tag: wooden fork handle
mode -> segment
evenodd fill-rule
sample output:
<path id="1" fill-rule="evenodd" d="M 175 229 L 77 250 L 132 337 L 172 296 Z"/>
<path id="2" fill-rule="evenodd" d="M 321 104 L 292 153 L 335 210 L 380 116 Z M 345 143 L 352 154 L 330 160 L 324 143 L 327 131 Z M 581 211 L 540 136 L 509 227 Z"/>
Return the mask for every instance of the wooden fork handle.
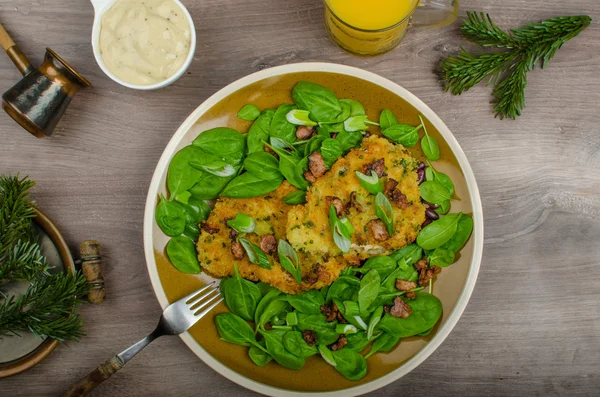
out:
<path id="1" fill-rule="evenodd" d="M 85 396 L 100 384 L 111 377 L 115 373 L 123 367 L 120 360 L 116 355 L 109 360 L 103 364 L 102 364 L 79 381 L 62 394 L 61 397 L 72 397 Z"/>
<path id="2" fill-rule="evenodd" d="M 13 62 L 20 72 L 24 75 L 26 75 L 33 71 L 34 69 L 30 62 L 20 49 L 15 43 L 8 33 L 0 23 L 0 45 L 6 52 L 9 57 Z"/>

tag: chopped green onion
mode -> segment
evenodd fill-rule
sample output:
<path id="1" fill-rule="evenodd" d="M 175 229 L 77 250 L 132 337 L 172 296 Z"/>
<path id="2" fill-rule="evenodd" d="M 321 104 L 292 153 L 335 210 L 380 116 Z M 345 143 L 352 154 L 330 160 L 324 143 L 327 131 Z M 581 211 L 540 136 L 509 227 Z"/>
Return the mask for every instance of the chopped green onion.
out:
<path id="1" fill-rule="evenodd" d="M 338 218 L 334 206 L 330 204 L 330 211 L 329 216 L 330 224 L 332 231 L 333 238 L 336 245 L 342 252 L 346 253 L 350 250 L 351 244 L 350 236 L 349 232 L 347 228 Z"/>
<path id="2" fill-rule="evenodd" d="M 375 201 L 376 213 L 379 219 L 381 219 L 385 225 L 389 236 L 391 237 L 394 231 L 393 220 L 393 212 L 391 204 L 388 200 L 383 193 L 377 193 Z"/>
<path id="3" fill-rule="evenodd" d="M 293 329 L 293 327 L 285 325 L 272 325 L 272 329 L 277 329 L 281 330 L 292 331 Z"/>
<path id="4" fill-rule="evenodd" d="M 358 178 L 361 185 L 370 193 L 376 195 L 383 192 L 383 187 L 381 181 L 376 173 L 372 169 L 370 174 L 372 175 L 368 176 L 363 173 L 359 171 L 355 171 L 355 173 Z"/>
<path id="5" fill-rule="evenodd" d="M 358 302 L 354 301 L 344 301 L 345 314 L 351 316 L 356 316 L 360 314 L 360 311 Z"/>
<path id="6" fill-rule="evenodd" d="M 309 118 L 310 111 L 306 110 L 294 109 L 286 114 L 286 118 L 288 122 L 295 125 L 304 126 L 315 126 L 318 124 Z"/>
<path id="7" fill-rule="evenodd" d="M 357 328 L 354 325 L 350 324 L 337 324 L 336 327 L 336 333 L 341 334 L 354 334 L 358 332 Z"/>
<path id="8" fill-rule="evenodd" d="M 345 218 L 340 219 L 340 221 L 345 227 L 350 236 L 354 234 L 355 232 L 355 230 L 351 223 L 347 217 L 343 217 Z"/>
<path id="9" fill-rule="evenodd" d="M 383 312 L 384 311 L 383 306 L 379 306 L 372 314 L 370 318 L 369 323 L 367 330 L 367 339 L 371 339 L 373 335 L 375 328 L 381 319 Z"/>
<path id="10" fill-rule="evenodd" d="M 210 174 L 221 177 L 226 177 L 234 175 L 237 172 L 233 166 L 229 164 L 224 161 L 219 160 L 215 160 L 207 164 L 196 161 L 190 161 L 189 164 L 192 167 L 201 171 L 204 171 Z"/>
<path id="11" fill-rule="evenodd" d="M 330 365 L 336 368 L 337 364 L 333 355 L 331 351 L 324 345 L 318 345 L 318 349 L 320 354 L 325 361 Z"/>
<path id="12" fill-rule="evenodd" d="M 238 212 L 236 216 L 233 220 L 228 220 L 226 224 L 235 230 L 240 233 L 250 233 L 255 231 L 256 224 L 253 218 L 247 215 Z"/>
<path id="13" fill-rule="evenodd" d="M 354 322 L 355 320 L 363 330 L 367 330 L 368 326 L 367 325 L 364 321 L 361 316 L 356 315 L 356 316 L 352 317 L 354 318 Z"/>
<path id="14" fill-rule="evenodd" d="M 298 317 L 296 312 L 288 312 L 286 316 L 286 322 L 288 326 L 294 326 L 298 324 Z"/>
<path id="15" fill-rule="evenodd" d="M 306 191 L 302 190 L 298 190 L 287 195 L 283 198 L 284 203 L 288 205 L 293 205 L 302 204 L 306 203 Z"/>
<path id="16" fill-rule="evenodd" d="M 238 240 L 242 245 L 248 255 L 250 262 L 259 266 L 266 269 L 271 269 L 271 265 L 268 257 L 264 251 L 260 247 L 244 238 L 239 238 Z"/>
<path id="17" fill-rule="evenodd" d="M 280 238 L 278 245 L 278 254 L 281 266 L 291 274 L 296 280 L 298 284 L 300 284 L 302 275 L 301 272 L 298 255 L 291 245 L 286 241 Z"/>

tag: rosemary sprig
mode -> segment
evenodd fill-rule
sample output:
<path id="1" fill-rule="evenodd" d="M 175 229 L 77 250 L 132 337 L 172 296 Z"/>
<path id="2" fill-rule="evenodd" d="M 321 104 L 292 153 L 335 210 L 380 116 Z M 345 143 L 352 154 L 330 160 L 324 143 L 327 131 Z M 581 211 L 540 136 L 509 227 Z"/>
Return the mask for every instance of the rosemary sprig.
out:
<path id="1" fill-rule="evenodd" d="M 514 119 L 521 114 L 525 106 L 525 88 L 527 84 L 527 73 L 541 62 L 541 68 L 544 68 L 560 47 L 567 41 L 576 36 L 592 22 L 590 16 L 569 16 L 553 18 L 537 23 L 528 24 L 520 28 L 506 32 L 495 25 L 490 16 L 483 13 L 467 12 L 467 18 L 463 20 L 462 32 L 465 37 L 483 47 L 491 47 L 505 49 L 501 52 L 471 54 L 461 47 L 458 55 L 442 59 L 441 70 L 445 85 L 445 89 L 453 94 L 458 95 L 489 77 L 487 84 L 493 83 L 495 87 L 492 93 L 495 117 Z"/>
<path id="2" fill-rule="evenodd" d="M 80 274 L 49 274 L 50 267 L 42 253 L 32 221 L 35 214 L 33 204 L 29 199 L 29 190 L 36 184 L 26 178 L 0 176 L 0 287 L 7 281 L 16 280 L 29 281 L 30 285 L 23 296 L 8 296 L 0 291 L 0 337 L 7 335 L 17 335 L 21 332 L 29 330 L 37 336 L 45 336 L 61 340 L 77 340 L 84 334 L 81 317 L 73 312 L 79 302 L 78 297 L 86 294 L 88 288 L 85 278 Z"/>

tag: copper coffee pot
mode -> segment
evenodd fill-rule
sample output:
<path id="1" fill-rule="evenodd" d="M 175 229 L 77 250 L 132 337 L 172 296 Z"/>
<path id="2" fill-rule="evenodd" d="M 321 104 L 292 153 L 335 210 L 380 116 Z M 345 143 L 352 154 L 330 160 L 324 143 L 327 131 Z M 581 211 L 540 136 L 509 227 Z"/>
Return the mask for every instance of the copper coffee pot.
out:
<path id="1" fill-rule="evenodd" d="M 23 53 L 0 24 L 0 44 L 18 69 L 25 76 L 11 88 L 2 95 L 2 107 L 15 121 L 29 132 L 39 138 L 50 136 L 64 113 L 73 96 L 82 88 L 91 87 L 91 83 L 78 73 L 51 49 L 47 47 L 44 60 L 41 66 L 35 69 Z"/>

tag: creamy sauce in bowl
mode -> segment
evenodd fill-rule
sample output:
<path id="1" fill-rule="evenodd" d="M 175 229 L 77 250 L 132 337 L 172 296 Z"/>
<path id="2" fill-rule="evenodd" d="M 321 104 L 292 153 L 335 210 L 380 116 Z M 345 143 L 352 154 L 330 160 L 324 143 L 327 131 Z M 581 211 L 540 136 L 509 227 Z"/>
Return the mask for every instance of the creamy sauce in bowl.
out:
<path id="1" fill-rule="evenodd" d="M 118 78 L 128 83 L 138 85 L 151 85 L 159 83 L 168 79 L 177 73 L 185 64 L 191 49 L 191 28 L 185 12 L 178 4 L 171 0 L 117 0 L 110 9 L 102 15 L 101 22 L 99 44 L 101 57 L 107 69 Z"/>

